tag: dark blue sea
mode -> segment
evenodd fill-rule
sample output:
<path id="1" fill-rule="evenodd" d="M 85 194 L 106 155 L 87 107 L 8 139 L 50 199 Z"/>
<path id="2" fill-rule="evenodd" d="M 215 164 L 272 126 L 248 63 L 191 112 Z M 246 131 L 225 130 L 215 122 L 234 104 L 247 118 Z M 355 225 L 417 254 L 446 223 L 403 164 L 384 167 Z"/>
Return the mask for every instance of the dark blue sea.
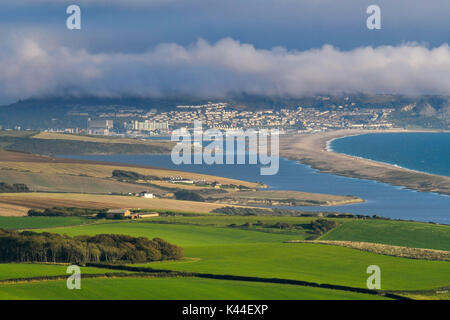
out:
<path id="1" fill-rule="evenodd" d="M 330 143 L 330 147 L 333 151 L 387 163 L 414 170 L 441 175 L 450 176 L 450 133 L 385 133 L 381 134 L 366 134 L 346 137 L 334 140 Z"/>

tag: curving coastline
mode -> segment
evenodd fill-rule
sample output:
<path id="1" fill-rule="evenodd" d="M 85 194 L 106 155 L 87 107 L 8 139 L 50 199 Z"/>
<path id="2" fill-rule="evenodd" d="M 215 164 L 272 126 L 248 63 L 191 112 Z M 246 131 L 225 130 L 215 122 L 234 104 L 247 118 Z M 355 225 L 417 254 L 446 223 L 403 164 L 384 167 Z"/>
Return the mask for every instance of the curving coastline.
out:
<path id="1" fill-rule="evenodd" d="M 349 177 L 374 180 L 423 192 L 433 192 L 443 194 L 450 195 L 450 177 L 431 174 L 404 168 L 397 166 L 381 162 L 334 152 L 329 147 L 330 142 L 335 139 L 347 136 L 371 133 L 417 132 L 443 132 L 441 131 L 427 131 L 396 129 L 390 130 L 341 130 L 325 132 L 284 136 L 280 140 L 280 156 L 284 157 L 291 160 L 297 160 L 314 168 L 320 171 Z"/>

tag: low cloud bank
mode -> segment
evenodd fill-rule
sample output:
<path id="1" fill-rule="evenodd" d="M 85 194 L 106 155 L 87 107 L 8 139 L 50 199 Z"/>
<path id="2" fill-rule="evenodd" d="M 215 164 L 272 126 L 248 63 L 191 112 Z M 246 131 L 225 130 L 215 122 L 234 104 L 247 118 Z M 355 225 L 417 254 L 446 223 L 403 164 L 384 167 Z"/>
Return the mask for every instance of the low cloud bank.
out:
<path id="1" fill-rule="evenodd" d="M 450 51 L 448 43 L 431 49 L 414 43 L 396 46 L 364 47 L 345 52 L 328 45 L 317 49 L 302 51 L 289 51 L 281 47 L 265 50 L 228 38 L 212 43 L 200 40 L 186 47 L 171 43 L 163 44 L 139 54 L 117 53 L 91 53 L 84 50 L 66 47 L 54 42 L 48 43 L 31 38 L 11 38 L 0 44 L 0 95 L 18 98 L 57 94 L 90 94 L 102 96 L 134 95 L 151 96 L 170 94 L 187 94 L 202 97 L 221 97 L 233 92 L 246 92 L 252 94 L 300 96 L 314 94 L 335 94 L 346 92 L 417 94 L 450 94 Z"/>

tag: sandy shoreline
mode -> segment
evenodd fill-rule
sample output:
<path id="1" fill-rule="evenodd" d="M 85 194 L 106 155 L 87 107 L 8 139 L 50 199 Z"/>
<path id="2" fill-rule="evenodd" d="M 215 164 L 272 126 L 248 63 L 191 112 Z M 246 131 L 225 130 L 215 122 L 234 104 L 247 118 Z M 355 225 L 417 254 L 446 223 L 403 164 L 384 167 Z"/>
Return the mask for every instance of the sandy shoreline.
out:
<path id="1" fill-rule="evenodd" d="M 335 139 L 350 136 L 371 133 L 423 132 L 445 132 L 443 131 L 428 131 L 396 129 L 388 130 L 361 130 L 341 130 L 308 134 L 301 134 L 281 137 L 280 142 L 280 156 L 293 160 L 297 160 L 302 163 L 307 164 L 320 171 L 349 177 L 374 180 L 419 191 L 440 193 L 450 195 L 450 177 L 436 175 L 408 169 L 385 163 L 333 152 L 330 148 L 330 142 Z"/>

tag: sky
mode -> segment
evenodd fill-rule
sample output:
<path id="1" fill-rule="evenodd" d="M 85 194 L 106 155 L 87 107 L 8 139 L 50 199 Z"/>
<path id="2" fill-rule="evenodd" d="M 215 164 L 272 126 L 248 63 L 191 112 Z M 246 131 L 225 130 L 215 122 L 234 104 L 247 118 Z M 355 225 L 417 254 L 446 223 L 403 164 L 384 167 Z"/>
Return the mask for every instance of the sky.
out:
<path id="1" fill-rule="evenodd" d="M 450 36 L 450 4 L 448 0 L 370 0 L 145 0 L 85 0 L 71 1 L 49 0 L 3 0 L 0 5 L 0 102 L 50 95 L 74 94 L 163 96 L 167 94 L 184 94 L 206 97 L 219 97 L 238 92 L 255 94 L 299 96 L 317 94 L 336 94 L 347 92 L 422 94 L 450 94 L 450 50 L 448 44 Z M 71 3 L 81 7 L 81 30 L 68 30 L 66 26 L 66 9 Z M 369 30 L 366 25 L 368 5 L 377 4 L 381 10 L 381 30 Z"/>

